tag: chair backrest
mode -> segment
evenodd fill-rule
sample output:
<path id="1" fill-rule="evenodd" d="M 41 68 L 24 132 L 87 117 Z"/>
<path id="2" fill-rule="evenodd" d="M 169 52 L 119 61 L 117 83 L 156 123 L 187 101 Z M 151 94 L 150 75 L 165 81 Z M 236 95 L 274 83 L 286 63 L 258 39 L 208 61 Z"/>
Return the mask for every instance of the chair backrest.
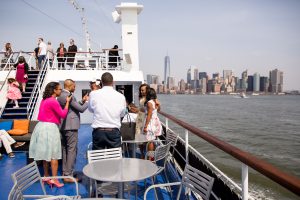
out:
<path id="1" fill-rule="evenodd" d="M 12 178 L 14 183 L 17 185 L 18 189 L 22 192 L 24 191 L 34 183 L 39 181 L 44 194 L 46 194 L 45 188 L 44 187 L 42 183 L 41 176 L 36 163 L 35 161 L 31 163 L 20 169 L 12 174 Z"/>
<path id="2" fill-rule="evenodd" d="M 180 195 L 182 187 L 183 186 L 184 186 L 190 189 L 201 196 L 203 199 L 204 200 L 209 200 L 214 181 L 214 178 L 189 165 L 186 165 L 185 168 L 184 172 L 182 176 L 182 185 L 180 188 L 177 198 L 178 200 Z"/>
<path id="3" fill-rule="evenodd" d="M 155 150 L 154 157 L 155 164 L 156 163 L 161 160 L 165 159 L 165 162 L 168 155 L 170 149 L 171 143 L 167 143 L 169 144 L 163 145 L 158 146 Z"/>
<path id="4" fill-rule="evenodd" d="M 167 143 L 171 143 L 172 148 L 173 147 L 176 146 L 178 138 L 178 134 L 177 134 L 170 130 L 167 130 L 166 137 L 166 139 Z"/>
<path id="5" fill-rule="evenodd" d="M 88 163 L 94 162 L 99 160 L 108 159 L 117 159 L 122 158 L 122 151 L 121 147 L 117 148 L 114 148 L 98 150 L 89 150 L 88 153 Z"/>
<path id="6" fill-rule="evenodd" d="M 17 184 L 15 183 L 12 188 L 9 194 L 8 199 L 9 200 L 23 200 L 24 198 L 23 199 L 23 194 L 21 192 L 18 188 Z"/>

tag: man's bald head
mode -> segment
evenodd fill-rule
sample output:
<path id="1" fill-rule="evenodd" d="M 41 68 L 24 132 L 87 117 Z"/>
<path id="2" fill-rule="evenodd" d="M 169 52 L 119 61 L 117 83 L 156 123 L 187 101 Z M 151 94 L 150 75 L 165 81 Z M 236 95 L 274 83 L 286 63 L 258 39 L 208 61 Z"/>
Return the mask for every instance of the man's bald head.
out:
<path id="1" fill-rule="evenodd" d="M 74 85 L 75 87 L 75 82 L 71 79 L 66 79 L 64 82 L 64 89 L 65 89 L 71 92 L 74 92 L 75 88 Z"/>

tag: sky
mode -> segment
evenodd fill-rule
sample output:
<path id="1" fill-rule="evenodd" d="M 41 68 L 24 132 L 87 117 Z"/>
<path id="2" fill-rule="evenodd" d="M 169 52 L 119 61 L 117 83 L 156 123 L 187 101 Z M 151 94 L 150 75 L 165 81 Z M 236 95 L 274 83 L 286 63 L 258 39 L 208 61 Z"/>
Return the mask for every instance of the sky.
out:
<path id="1" fill-rule="evenodd" d="M 252 75 L 257 72 L 262 76 L 269 76 L 269 70 L 278 69 L 284 72 L 284 90 L 300 89 L 299 79 L 300 75 L 300 0 L 294 0 L 188 0 L 138 0 L 129 2 L 136 2 L 145 7 L 138 17 L 140 65 L 140 69 L 146 74 L 156 74 L 163 78 L 164 64 L 164 57 L 169 54 L 171 66 L 171 76 L 175 76 L 178 82 L 181 78 L 186 80 L 188 68 L 192 65 L 196 66 L 200 71 L 208 72 L 210 76 L 218 71 L 221 75 L 224 69 L 233 70 L 235 76 L 241 77 L 242 71 L 248 69 L 248 75 Z M 79 12 L 75 10 L 68 0 L 0 0 L 0 44 L 4 46 L 5 42 L 11 42 L 14 50 L 32 51 L 37 45 L 37 37 L 43 37 L 45 41 L 51 41 L 55 50 L 61 41 L 68 45 L 69 38 L 74 38 L 78 47 L 85 49 L 85 40 Z M 88 28 L 92 42 L 92 50 L 97 51 L 103 48 L 110 48 L 117 43 L 122 49 L 121 34 L 121 25 L 113 22 L 111 12 L 123 1 L 111 0 L 77 0 L 78 4 L 85 9 Z"/>

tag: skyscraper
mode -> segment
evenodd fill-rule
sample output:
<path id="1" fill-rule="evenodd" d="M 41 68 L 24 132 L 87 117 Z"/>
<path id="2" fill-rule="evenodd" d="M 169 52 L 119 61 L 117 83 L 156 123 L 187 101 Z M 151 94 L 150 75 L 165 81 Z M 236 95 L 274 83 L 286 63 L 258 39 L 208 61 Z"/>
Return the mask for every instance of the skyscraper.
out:
<path id="1" fill-rule="evenodd" d="M 164 83 L 165 87 L 167 84 L 167 80 L 169 76 L 170 78 L 170 59 L 168 55 L 166 57 L 165 55 L 164 62 Z"/>
<path id="2" fill-rule="evenodd" d="M 270 71 L 270 84 L 271 92 L 276 93 L 284 92 L 283 91 L 283 72 L 278 70 L 279 69 L 275 69 L 275 70 Z"/>
<path id="3" fill-rule="evenodd" d="M 253 91 L 255 92 L 259 92 L 260 90 L 260 74 L 258 73 L 254 73 L 253 78 Z"/>

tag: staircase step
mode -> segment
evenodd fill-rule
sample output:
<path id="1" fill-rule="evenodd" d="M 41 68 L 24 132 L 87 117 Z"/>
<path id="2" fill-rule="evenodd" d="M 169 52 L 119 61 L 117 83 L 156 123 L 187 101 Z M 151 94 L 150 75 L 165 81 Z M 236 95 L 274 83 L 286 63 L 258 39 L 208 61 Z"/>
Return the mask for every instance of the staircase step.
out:
<path id="1" fill-rule="evenodd" d="M 16 108 L 10 107 L 12 108 L 5 108 L 3 114 L 16 113 L 22 113 L 20 114 L 24 113 L 23 114 L 27 113 L 27 107 L 22 107 Z"/>
<path id="2" fill-rule="evenodd" d="M 26 114 L 16 113 L 4 113 L 6 114 L 2 114 L 1 118 L 4 119 L 27 119 L 27 112 Z"/>

